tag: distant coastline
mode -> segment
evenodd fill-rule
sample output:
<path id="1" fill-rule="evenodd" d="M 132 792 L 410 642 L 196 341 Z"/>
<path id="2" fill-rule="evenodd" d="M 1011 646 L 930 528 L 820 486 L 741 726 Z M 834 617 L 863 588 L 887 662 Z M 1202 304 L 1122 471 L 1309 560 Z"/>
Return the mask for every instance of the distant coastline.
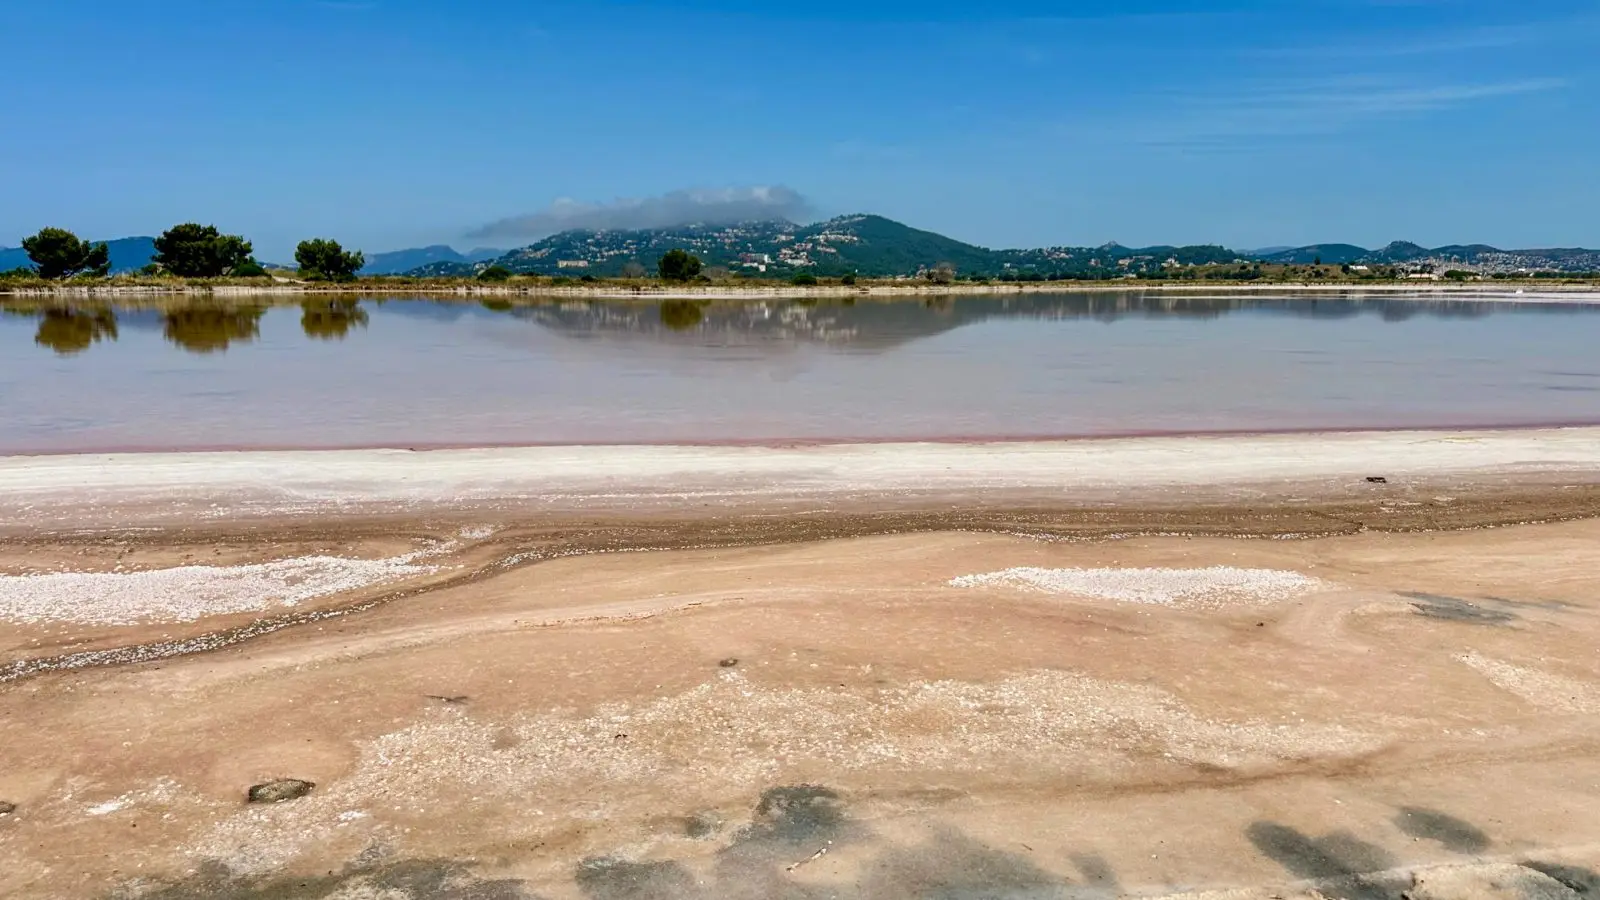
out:
<path id="1" fill-rule="evenodd" d="M 285 297 L 342 295 L 349 296 L 412 296 L 476 298 L 691 300 L 754 300 L 812 298 L 906 297 L 1073 293 L 1162 293 L 1205 294 L 1223 291 L 1257 294 L 1379 294 L 1395 298 L 1411 294 L 1434 298 L 1493 299 L 1506 302 L 1600 302 L 1600 280 L 1525 279 L 1478 282 L 1416 281 L 1368 283 L 1336 282 L 1169 282 L 1141 280 L 972 283 L 880 282 L 851 285 L 678 285 L 599 282 L 564 285 L 532 284 L 497 284 L 463 280 L 441 281 L 389 280 L 351 283 L 203 284 L 0 285 L 0 297 L 54 299 L 115 299 L 121 301 L 179 296 L 229 298 L 257 296 Z"/>

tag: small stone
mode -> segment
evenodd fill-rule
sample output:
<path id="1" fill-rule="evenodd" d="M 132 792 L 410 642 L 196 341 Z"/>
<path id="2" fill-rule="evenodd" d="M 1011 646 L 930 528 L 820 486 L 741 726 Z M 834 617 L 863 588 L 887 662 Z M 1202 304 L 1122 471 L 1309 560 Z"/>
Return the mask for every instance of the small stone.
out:
<path id="1" fill-rule="evenodd" d="M 313 782 L 295 779 L 281 779 L 255 785 L 250 787 L 247 796 L 249 803 L 280 803 L 306 796 L 316 787 Z"/>
<path id="2" fill-rule="evenodd" d="M 1381 476 L 1370 476 L 1366 478 L 1366 482 L 1373 484 L 1388 484 L 1388 478 Z"/>
<path id="3" fill-rule="evenodd" d="M 719 662 L 719 666 L 723 668 L 732 668 L 738 665 L 739 659 L 730 657 L 723 659 Z"/>
<path id="4" fill-rule="evenodd" d="M 16 804 L 4 801 L 0 801 L 0 818 L 14 814 L 17 808 Z"/>
<path id="5" fill-rule="evenodd" d="M 684 833 L 688 838 L 696 840 L 708 840 L 714 837 L 722 830 L 724 823 L 721 817 L 715 812 L 703 812 L 688 817 L 684 822 Z"/>

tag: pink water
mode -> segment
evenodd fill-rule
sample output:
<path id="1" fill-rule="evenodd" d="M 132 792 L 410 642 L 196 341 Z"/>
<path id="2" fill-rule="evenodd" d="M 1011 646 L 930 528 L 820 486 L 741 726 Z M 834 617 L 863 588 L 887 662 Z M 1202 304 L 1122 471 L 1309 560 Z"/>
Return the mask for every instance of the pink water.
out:
<path id="1" fill-rule="evenodd" d="M 70 318 L 9 314 L 0 318 L 0 453 L 164 449 L 666 442 L 883 440 L 1060 437 L 1134 433 L 1600 424 L 1600 307 L 1372 298 L 1177 297 L 1123 293 L 954 298 L 931 302 L 720 303 L 704 306 L 590 302 L 496 311 L 467 301 L 365 300 L 358 315 L 306 316 L 297 305 L 231 320 L 120 310 L 111 329 Z"/>

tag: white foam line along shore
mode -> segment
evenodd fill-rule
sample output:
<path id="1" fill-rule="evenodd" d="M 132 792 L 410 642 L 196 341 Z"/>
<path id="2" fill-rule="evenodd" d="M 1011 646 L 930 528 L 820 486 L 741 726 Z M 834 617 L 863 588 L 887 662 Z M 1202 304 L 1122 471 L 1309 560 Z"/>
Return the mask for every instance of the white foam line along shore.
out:
<path id="1" fill-rule="evenodd" d="M 1155 568 L 1054 568 L 1019 567 L 991 573 L 957 577 L 948 583 L 955 588 L 1010 587 L 1047 594 L 1085 597 L 1118 602 L 1202 609 L 1218 609 L 1231 606 L 1268 604 L 1282 601 L 1325 587 L 1323 582 L 1296 572 L 1267 569 L 1249 569 L 1222 566 L 1196 569 Z"/>
<path id="2" fill-rule="evenodd" d="M 1584 482 L 1600 481 L 1600 427 L 1499 431 L 1326 433 L 1246 436 L 1208 436 L 985 443 L 895 443 L 768 447 L 734 446 L 582 446 L 412 451 L 396 450 L 219 452 L 0 457 L 0 505 L 14 524 L 47 522 L 66 510 L 132 525 L 118 509 L 189 504 L 188 515 L 222 515 L 233 509 L 292 514 L 367 503 L 421 506 L 497 501 L 528 501 L 541 509 L 584 511 L 707 502 L 754 505 L 770 501 L 812 500 L 871 503 L 899 494 L 916 495 L 1034 491 L 1064 499 L 1108 497 L 1142 489 L 1187 492 L 1288 483 L 1336 485 L 1361 482 L 1365 475 L 1424 481 L 1454 476 L 1515 477 L 1554 475 Z"/>

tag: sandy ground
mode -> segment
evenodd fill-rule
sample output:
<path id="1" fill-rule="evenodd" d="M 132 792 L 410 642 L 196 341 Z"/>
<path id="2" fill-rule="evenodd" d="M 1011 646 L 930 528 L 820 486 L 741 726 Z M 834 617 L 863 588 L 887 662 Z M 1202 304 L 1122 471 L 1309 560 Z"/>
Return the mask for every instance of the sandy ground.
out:
<path id="1" fill-rule="evenodd" d="M 1387 500 L 1447 504 L 1454 495 L 1535 488 L 1574 490 L 1600 481 L 1600 427 L 1541 430 L 1171 437 L 955 444 L 926 443 L 794 446 L 642 446 L 509 448 L 412 452 L 403 450 L 295 451 L 0 457 L 0 499 L 12 512 L 0 524 L 0 535 L 30 535 L 46 529 L 196 525 L 254 517 L 277 521 L 285 516 L 456 513 L 469 509 L 481 518 L 656 512 L 703 517 L 767 512 L 787 515 L 894 510 L 1159 505 L 1177 509 L 1208 503 Z"/>
<path id="2" fill-rule="evenodd" d="M 988 469 L 967 448 L 872 448 L 779 497 L 757 485 L 793 477 L 794 456 L 716 484 L 711 508 L 652 492 L 693 462 L 662 450 L 615 449 L 612 499 L 591 512 L 574 502 L 448 500 L 449 491 L 531 464 L 524 451 L 472 456 L 471 470 L 365 471 L 385 455 L 226 455 L 242 462 L 38 459 L 0 466 L 0 498 L 29 497 L 44 526 L 15 527 L 0 548 L 0 800 L 0 896 L 203 898 L 1219 897 L 1588 897 L 1600 889 L 1600 530 L 1593 432 L 1331 437 L 1315 460 L 1303 438 L 1118 443 L 1115 455 L 1036 446 Z M 275 477 L 327 490 L 269 515 L 262 496 L 174 526 L 185 470 L 218 498 L 276 460 Z M 247 787 L 279 777 L 315 782 L 309 795 L 278 804 L 246 804 Z M 536 450 L 532 485 L 579 479 Z M 363 504 L 407 491 L 421 511 Z M 408 467 L 443 454 L 393 454 Z M 1386 485 L 1355 477 L 1381 463 Z"/>

